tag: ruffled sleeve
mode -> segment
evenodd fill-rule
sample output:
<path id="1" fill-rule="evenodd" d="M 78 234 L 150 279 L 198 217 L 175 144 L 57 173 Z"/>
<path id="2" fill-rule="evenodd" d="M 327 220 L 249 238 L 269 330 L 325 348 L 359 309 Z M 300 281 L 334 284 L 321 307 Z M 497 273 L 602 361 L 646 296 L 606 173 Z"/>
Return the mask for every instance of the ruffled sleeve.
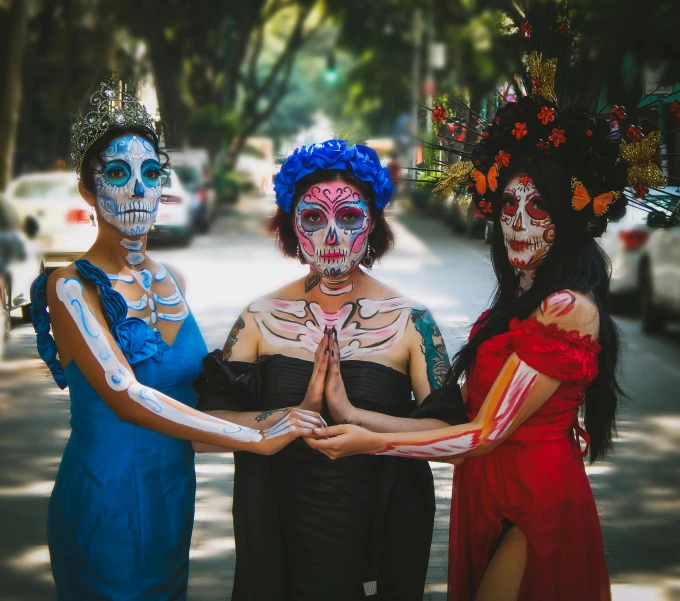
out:
<path id="1" fill-rule="evenodd" d="M 418 419 L 423 419 L 428 418 L 441 420 L 451 425 L 456 425 L 466 423 L 469 421 L 466 413 L 462 396 L 459 386 L 455 383 L 448 383 L 435 390 L 423 400 L 423 401 L 409 416 L 409 418 Z"/>
<path id="2" fill-rule="evenodd" d="M 509 329 L 512 334 L 513 346 L 515 352 L 522 361 L 546 376 L 563 381 L 575 381 L 590 382 L 598 375 L 598 357 L 601 347 L 590 335 L 582 335 L 577 331 L 567 331 L 560 328 L 555 324 L 543 324 L 534 317 L 524 320 L 514 319 L 510 322 Z"/>
<path id="3" fill-rule="evenodd" d="M 480 315 L 472 327 L 468 337 L 468 341 L 472 339 L 473 337 L 483 326 L 491 310 L 487 309 Z"/>
<path id="4" fill-rule="evenodd" d="M 127 305 L 122 295 L 111 287 L 110 279 L 102 270 L 86 260 L 76 260 L 75 265 L 78 271 L 83 278 L 97 286 L 101 299 L 103 308 L 108 320 L 112 324 L 116 324 L 124 319 L 127 314 Z"/>
<path id="5" fill-rule="evenodd" d="M 254 362 L 229 361 L 224 359 L 222 349 L 216 349 L 204 357 L 202 373 L 194 380 L 194 388 L 199 394 L 197 408 L 202 411 L 215 410 L 225 410 L 240 411 L 257 410 L 261 385 L 260 368 L 265 358 L 261 358 Z"/>
<path id="6" fill-rule="evenodd" d="M 31 317 L 36 336 L 37 347 L 39 355 L 49 368 L 56 383 L 62 389 L 66 388 L 67 384 L 58 356 L 56 344 L 50 332 L 51 325 L 49 315 L 47 311 L 47 300 L 46 289 L 48 277 L 43 273 L 36 278 L 31 287 Z"/>

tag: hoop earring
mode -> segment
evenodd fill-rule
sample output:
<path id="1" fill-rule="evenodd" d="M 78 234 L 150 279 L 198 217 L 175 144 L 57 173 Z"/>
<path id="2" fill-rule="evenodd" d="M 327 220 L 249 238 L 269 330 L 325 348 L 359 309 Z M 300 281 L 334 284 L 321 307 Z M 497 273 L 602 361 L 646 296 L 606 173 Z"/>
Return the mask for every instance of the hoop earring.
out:
<path id="1" fill-rule="evenodd" d="M 296 249 L 296 253 L 295 256 L 298 261 L 300 260 L 300 246 L 298 242 Z"/>
<path id="2" fill-rule="evenodd" d="M 375 259 L 372 255 L 373 250 L 369 242 L 366 253 L 361 262 L 363 266 L 370 269 L 374 263 Z"/>

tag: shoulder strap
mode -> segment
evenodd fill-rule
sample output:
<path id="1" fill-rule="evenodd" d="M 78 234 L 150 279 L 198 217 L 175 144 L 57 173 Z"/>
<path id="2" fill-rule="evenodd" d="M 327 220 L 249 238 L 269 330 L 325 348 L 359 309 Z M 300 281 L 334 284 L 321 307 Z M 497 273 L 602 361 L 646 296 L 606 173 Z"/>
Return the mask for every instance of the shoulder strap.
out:
<path id="1" fill-rule="evenodd" d="M 49 368 L 56 383 L 62 389 L 66 388 L 67 384 L 62 366 L 59 360 L 55 341 L 50 333 L 51 326 L 50 319 L 47 309 L 47 299 L 46 294 L 47 276 L 43 271 L 32 284 L 30 293 L 31 299 L 31 317 L 33 326 L 36 333 L 36 342 L 39 355 Z"/>

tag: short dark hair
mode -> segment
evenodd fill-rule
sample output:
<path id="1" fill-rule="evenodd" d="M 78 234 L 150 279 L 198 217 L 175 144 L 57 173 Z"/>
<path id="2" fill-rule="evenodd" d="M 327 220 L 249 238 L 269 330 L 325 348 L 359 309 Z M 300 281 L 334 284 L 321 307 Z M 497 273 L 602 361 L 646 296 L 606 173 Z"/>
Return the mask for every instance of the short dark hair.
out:
<path id="1" fill-rule="evenodd" d="M 337 181 L 342 181 L 357 188 L 367 202 L 374 227 L 369 236 L 369 243 L 373 252 L 373 258 L 378 260 L 394 246 L 394 234 L 384 215 L 384 210 L 375 208 L 373 189 L 370 184 L 357 178 L 348 170 L 328 170 L 320 169 L 298 180 L 296 185 L 290 212 L 285 212 L 281 206 L 267 224 L 268 231 L 276 236 L 277 241 L 284 255 L 293 258 L 297 257 L 298 239 L 293 225 L 294 217 L 294 209 L 302 194 L 315 184 Z M 302 264 L 307 263 L 301 255 L 299 259 Z"/>
<path id="2" fill-rule="evenodd" d="M 151 143 L 155 151 L 161 159 L 161 173 L 166 173 L 169 163 L 169 157 L 161 148 L 157 137 L 145 128 L 139 127 L 112 127 L 88 149 L 83 159 L 82 165 L 81 178 L 86 189 L 93 194 L 95 193 L 94 178 L 95 170 L 96 166 L 104 167 L 100 155 L 109 144 L 115 139 L 127 135 L 135 135 L 140 137 Z"/>

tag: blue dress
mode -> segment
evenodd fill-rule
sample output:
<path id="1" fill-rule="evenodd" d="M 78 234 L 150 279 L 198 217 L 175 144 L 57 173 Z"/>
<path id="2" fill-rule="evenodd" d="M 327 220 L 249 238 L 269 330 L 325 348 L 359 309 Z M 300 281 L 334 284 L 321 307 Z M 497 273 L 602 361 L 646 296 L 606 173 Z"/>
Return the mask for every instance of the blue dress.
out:
<path id="1" fill-rule="evenodd" d="M 195 497 L 194 454 L 190 443 L 121 421 L 94 390 L 73 361 L 61 370 L 49 328 L 45 297 L 46 276 L 42 275 L 32 286 L 33 320 L 37 335 L 39 352 L 61 387 L 69 386 L 72 431 L 63 456 L 49 504 L 47 529 L 51 563 L 59 601 L 179 601 L 186 600 Z M 169 346 L 142 319 L 125 317 L 127 310 L 123 297 L 113 290 L 105 273 L 87 261 L 81 260 L 75 263 L 81 276 L 98 287 L 112 333 L 128 359 L 138 381 L 192 407 L 198 398 L 191 384 L 200 371 L 206 347 L 194 317 L 190 314 L 184 321 L 173 344 Z"/>

